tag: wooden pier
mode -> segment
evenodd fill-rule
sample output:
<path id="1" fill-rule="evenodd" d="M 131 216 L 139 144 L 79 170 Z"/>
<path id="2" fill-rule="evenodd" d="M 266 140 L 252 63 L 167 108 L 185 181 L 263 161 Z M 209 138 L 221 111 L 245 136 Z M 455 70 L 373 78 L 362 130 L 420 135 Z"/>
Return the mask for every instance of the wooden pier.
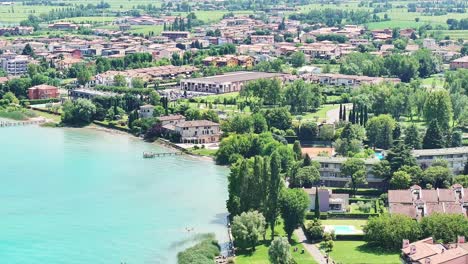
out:
<path id="1" fill-rule="evenodd" d="M 173 156 L 182 155 L 185 153 L 181 152 L 168 152 L 158 153 L 148 152 L 144 152 L 143 154 L 143 158 L 154 158 L 158 157 Z"/>
<path id="2" fill-rule="evenodd" d="M 6 127 L 23 126 L 28 125 L 32 125 L 41 124 L 45 122 L 45 120 L 33 120 L 29 121 L 0 121 L 0 128 Z"/>

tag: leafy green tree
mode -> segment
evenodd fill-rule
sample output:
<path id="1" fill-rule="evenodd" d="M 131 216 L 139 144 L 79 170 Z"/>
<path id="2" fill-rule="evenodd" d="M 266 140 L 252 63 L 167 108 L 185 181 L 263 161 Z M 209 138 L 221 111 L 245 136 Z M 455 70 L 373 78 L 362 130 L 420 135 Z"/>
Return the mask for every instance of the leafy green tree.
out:
<path id="1" fill-rule="evenodd" d="M 137 78 L 132 78 L 131 83 L 133 88 L 144 88 L 145 84 L 144 80 L 142 78 L 136 77 Z"/>
<path id="2" fill-rule="evenodd" d="M 83 67 L 81 67 L 78 71 L 76 76 L 77 80 L 80 85 L 84 85 L 90 81 L 92 73 L 87 68 Z"/>
<path id="3" fill-rule="evenodd" d="M 281 82 L 277 79 L 258 79 L 260 80 L 251 81 L 246 84 L 240 92 L 240 96 L 247 97 L 247 98 L 254 97 L 260 98 L 264 104 L 269 105 L 278 105 L 281 100 Z"/>
<path id="4" fill-rule="evenodd" d="M 390 164 L 391 172 L 393 173 L 397 171 L 402 167 L 406 165 L 409 166 L 415 166 L 416 164 L 416 160 L 411 153 L 411 149 L 407 146 L 401 142 L 399 142 L 393 146 L 387 153 L 386 157 L 385 158 L 389 163 Z"/>
<path id="5" fill-rule="evenodd" d="M 116 74 L 118 75 L 115 75 L 113 79 L 114 83 L 115 86 L 119 87 L 123 87 L 127 86 L 127 82 L 125 78 L 126 77 L 120 74 Z"/>
<path id="6" fill-rule="evenodd" d="M 319 181 L 320 177 L 320 175 L 318 169 L 314 166 L 304 166 L 306 167 L 299 168 L 295 175 L 290 179 L 290 186 L 293 187 L 299 188 L 303 187 L 306 188 L 310 188 Z"/>
<path id="7" fill-rule="evenodd" d="M 3 95 L 3 99 L 8 101 L 9 104 L 19 104 L 19 101 L 15 95 L 11 92 L 8 92 Z"/>
<path id="8" fill-rule="evenodd" d="M 450 147 L 461 147 L 462 145 L 462 132 L 459 130 L 454 130 L 451 135 L 451 138 Z"/>
<path id="9" fill-rule="evenodd" d="M 265 132 L 268 130 L 268 126 L 265 117 L 259 113 L 255 113 L 251 115 L 251 117 L 253 124 L 253 132 L 258 134 L 261 133 Z"/>
<path id="10" fill-rule="evenodd" d="M 358 186 L 366 183 L 366 169 L 364 161 L 362 159 L 352 158 L 348 158 L 343 164 L 341 168 L 341 172 L 342 176 L 347 176 L 351 178 L 351 182 L 350 182 L 353 193 L 355 193 Z"/>
<path id="11" fill-rule="evenodd" d="M 26 44 L 22 52 L 22 55 L 26 55 L 34 57 L 35 55 L 35 53 L 31 45 L 29 43 L 27 44 Z"/>
<path id="12" fill-rule="evenodd" d="M 268 250 L 269 261 L 273 264 L 293 264 L 294 260 L 291 254 L 290 249 L 290 245 L 287 238 L 281 237 L 276 237 L 272 242 Z"/>
<path id="13" fill-rule="evenodd" d="M 270 175 L 268 193 L 267 208 L 267 220 L 271 229 L 271 241 L 274 237 L 274 229 L 276 225 L 276 221 L 279 213 L 279 205 L 278 201 L 280 192 L 282 188 L 282 181 L 280 173 L 281 169 L 281 162 L 280 157 L 277 151 L 272 153 L 270 160 Z"/>
<path id="14" fill-rule="evenodd" d="M 437 241 L 441 241 L 444 243 L 453 243 L 457 241 L 457 236 L 468 236 L 468 222 L 466 219 L 466 217 L 461 214 L 448 214 L 434 213 L 429 216 L 425 217 L 421 220 L 421 226 L 423 231 L 424 237 L 433 237 Z"/>
<path id="15" fill-rule="evenodd" d="M 422 186 L 426 186 L 428 184 L 432 185 L 435 188 L 447 188 L 451 185 L 452 179 L 452 173 L 450 169 L 446 167 L 440 166 L 432 166 L 428 168 L 422 173 L 420 185 Z"/>
<path id="16" fill-rule="evenodd" d="M 287 86 L 284 92 L 284 103 L 290 106 L 291 113 L 300 113 L 317 109 L 321 105 L 322 101 L 322 96 L 320 86 L 308 83 L 306 83 L 302 80 L 296 80 L 291 84 Z"/>
<path id="17" fill-rule="evenodd" d="M 430 122 L 428 129 L 427 129 L 423 139 L 423 148 L 426 149 L 432 149 L 443 148 L 445 145 L 442 133 L 436 120 L 434 120 Z"/>
<path id="18" fill-rule="evenodd" d="M 298 140 L 296 140 L 293 145 L 293 151 L 295 155 L 296 160 L 297 160 L 301 159 L 302 155 L 302 151 L 300 143 Z"/>
<path id="19" fill-rule="evenodd" d="M 464 188 L 468 188 L 468 174 L 466 175 L 458 175 L 454 177 L 454 183 L 461 184 Z"/>
<path id="20" fill-rule="evenodd" d="M 413 124 L 411 124 L 405 131 L 404 143 L 411 148 L 416 149 L 420 149 L 422 146 L 421 138 L 418 130 L 417 126 Z"/>
<path id="21" fill-rule="evenodd" d="M 253 121 L 251 117 L 246 115 L 236 114 L 228 119 L 227 121 L 222 124 L 222 127 L 223 131 L 228 132 L 239 133 L 237 134 L 249 133 L 253 131 Z"/>
<path id="22" fill-rule="evenodd" d="M 321 222 L 318 217 L 312 221 L 307 222 L 305 226 L 305 233 L 308 239 L 315 241 L 322 239 L 324 234 L 324 228 L 321 224 Z"/>
<path id="23" fill-rule="evenodd" d="M 330 240 L 326 241 L 322 241 L 320 244 L 320 248 L 326 252 L 328 254 L 333 251 L 334 246 L 334 242 L 333 240 Z"/>
<path id="24" fill-rule="evenodd" d="M 378 115 L 380 116 L 372 117 L 368 122 L 366 128 L 366 133 L 370 143 L 375 147 L 380 148 L 387 149 L 391 147 L 393 143 L 393 132 L 396 126 L 396 121 L 389 115 Z"/>
<path id="25" fill-rule="evenodd" d="M 74 101 L 69 100 L 64 103 L 62 108 L 63 112 L 61 117 L 62 123 L 70 125 L 84 125 L 89 124 L 92 120 L 93 116 L 96 112 L 96 107 L 91 101 L 81 98 Z"/>
<path id="26" fill-rule="evenodd" d="M 303 52 L 299 51 L 295 52 L 291 55 L 291 63 L 293 67 L 302 67 L 304 65 L 305 61 L 305 56 Z"/>
<path id="27" fill-rule="evenodd" d="M 438 90 L 429 93 L 424 106 L 424 117 L 429 125 L 432 121 L 436 121 L 440 128 L 445 131 L 449 129 L 450 125 L 453 115 L 452 105 L 449 93 L 445 90 Z"/>
<path id="28" fill-rule="evenodd" d="M 263 215 L 257 211 L 252 211 L 250 212 L 244 212 L 240 215 L 234 216 L 231 229 L 237 246 L 241 248 L 246 248 L 251 247 L 254 252 L 260 236 L 264 233 L 266 223 L 265 219 Z"/>
<path id="29" fill-rule="evenodd" d="M 371 217 L 363 228 L 364 234 L 364 240 L 374 246 L 392 250 L 399 250 L 401 247 L 401 243 L 403 239 L 408 239 L 411 241 L 415 241 L 421 238 L 422 234 L 422 230 L 417 221 L 415 221 L 409 217 L 402 215 L 394 214 L 396 215 L 383 214 L 377 217 Z"/>
<path id="30" fill-rule="evenodd" d="M 392 177 L 392 172 L 390 164 L 388 160 L 382 160 L 373 166 L 372 167 L 372 175 L 373 175 L 377 178 L 383 179 L 383 181 L 387 184 L 391 181 Z"/>
<path id="31" fill-rule="evenodd" d="M 303 223 L 305 216 L 307 210 L 309 205 L 309 198 L 305 191 L 301 189 L 288 189 L 284 188 L 282 191 L 279 199 L 281 215 L 284 221 L 284 228 L 288 238 L 290 240 L 292 236 L 293 231 L 297 228 Z"/>
<path id="32" fill-rule="evenodd" d="M 314 140 L 317 138 L 318 134 L 318 127 L 316 123 L 314 122 L 306 122 L 302 124 L 301 125 L 298 129 L 298 131 L 297 135 L 300 140 Z"/>
<path id="33" fill-rule="evenodd" d="M 390 182 L 392 189 L 406 189 L 410 186 L 411 180 L 411 176 L 407 173 L 404 171 L 398 171 L 394 173 L 392 178 Z"/>
<path id="34" fill-rule="evenodd" d="M 292 117 L 288 109 L 281 107 L 277 107 L 279 108 L 268 109 L 264 111 L 264 115 L 266 119 L 267 123 L 270 128 L 274 127 L 278 129 L 285 130 L 290 128 L 292 123 Z"/>
<path id="35" fill-rule="evenodd" d="M 434 55 L 433 55 L 431 51 L 427 49 L 418 49 L 413 55 L 418 61 L 419 65 L 418 69 L 419 75 L 419 77 L 424 78 L 426 78 L 433 74 L 438 73 L 441 69 L 442 63 L 440 58 Z"/>

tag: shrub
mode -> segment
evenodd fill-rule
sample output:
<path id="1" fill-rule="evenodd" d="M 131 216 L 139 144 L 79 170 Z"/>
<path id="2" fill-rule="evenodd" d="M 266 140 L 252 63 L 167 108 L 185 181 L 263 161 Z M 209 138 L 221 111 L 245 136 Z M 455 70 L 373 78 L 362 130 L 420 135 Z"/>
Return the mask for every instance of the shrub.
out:
<path id="1" fill-rule="evenodd" d="M 179 264 L 195 264 L 214 263 L 214 257 L 220 254 L 220 247 L 217 242 L 214 238 L 214 234 L 206 234 L 204 238 L 199 242 L 195 245 L 181 252 L 179 252 L 177 256 Z"/>
<path id="2" fill-rule="evenodd" d="M 308 222 L 306 225 L 305 229 L 305 233 L 308 238 L 309 239 L 313 241 L 320 240 L 323 238 L 324 232 L 324 228 L 319 220 L 313 220 L 315 221 Z"/>

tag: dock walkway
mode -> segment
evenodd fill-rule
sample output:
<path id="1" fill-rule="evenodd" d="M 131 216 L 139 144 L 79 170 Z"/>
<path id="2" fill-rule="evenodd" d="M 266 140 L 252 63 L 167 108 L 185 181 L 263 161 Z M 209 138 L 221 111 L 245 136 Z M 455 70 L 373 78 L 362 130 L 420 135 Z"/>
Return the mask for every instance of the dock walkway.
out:
<path id="1" fill-rule="evenodd" d="M 41 124 L 45 122 L 46 121 L 41 119 L 41 120 L 22 121 L 0 121 L 0 128 L 18 126 L 32 125 Z"/>

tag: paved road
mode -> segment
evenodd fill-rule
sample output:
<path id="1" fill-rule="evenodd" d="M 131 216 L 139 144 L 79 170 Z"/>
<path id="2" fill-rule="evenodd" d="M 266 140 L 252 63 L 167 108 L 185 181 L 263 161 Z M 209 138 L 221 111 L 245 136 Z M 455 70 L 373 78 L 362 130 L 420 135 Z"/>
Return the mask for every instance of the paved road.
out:
<path id="1" fill-rule="evenodd" d="M 317 263 L 322 264 L 327 264 L 327 263 L 324 257 L 318 248 L 313 244 L 308 241 L 302 229 L 303 228 L 299 228 L 295 230 L 295 233 L 299 240 L 303 245 L 305 249 L 306 250 L 311 254 Z"/>

